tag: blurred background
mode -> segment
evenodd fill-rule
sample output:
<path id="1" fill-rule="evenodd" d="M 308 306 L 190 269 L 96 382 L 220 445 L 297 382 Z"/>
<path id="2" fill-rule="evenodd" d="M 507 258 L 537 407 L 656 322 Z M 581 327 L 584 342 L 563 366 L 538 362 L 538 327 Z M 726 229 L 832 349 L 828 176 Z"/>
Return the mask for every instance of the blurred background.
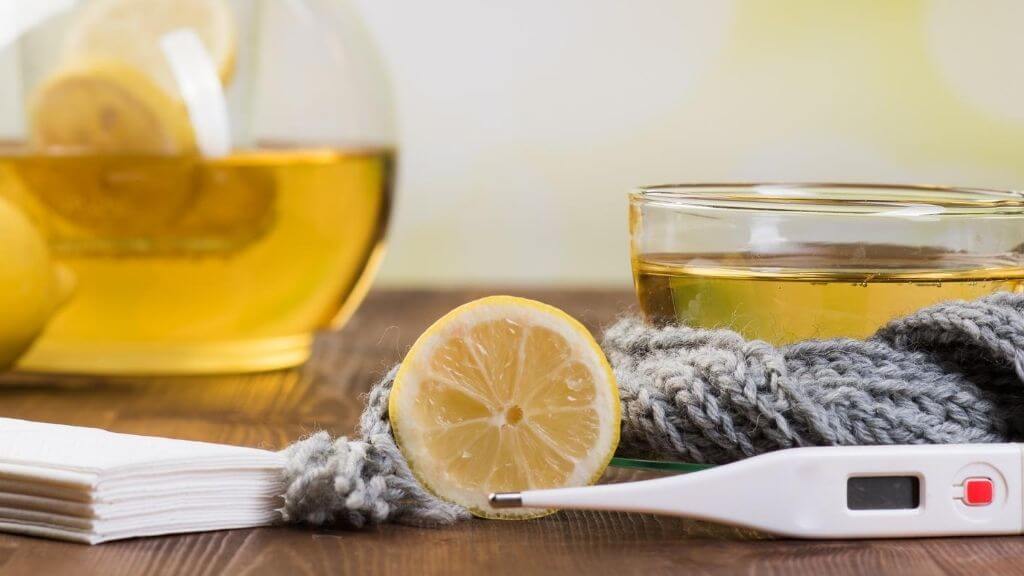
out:
<path id="1" fill-rule="evenodd" d="M 927 183 L 1013 188 L 1024 184 L 1024 65 L 1021 55 L 1024 3 L 1017 0 L 849 1 L 791 0 L 519 0 L 514 2 L 355 0 L 387 61 L 395 90 L 401 155 L 397 205 L 379 286 L 478 284 L 625 286 L 630 283 L 625 194 L 634 185 L 675 181 L 834 180 Z"/>

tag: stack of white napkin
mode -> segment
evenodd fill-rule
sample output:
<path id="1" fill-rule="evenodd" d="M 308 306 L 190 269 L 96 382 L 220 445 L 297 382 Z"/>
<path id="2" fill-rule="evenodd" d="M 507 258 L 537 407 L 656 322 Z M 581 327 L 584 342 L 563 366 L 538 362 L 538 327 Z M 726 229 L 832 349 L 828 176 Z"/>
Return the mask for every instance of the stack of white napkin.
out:
<path id="1" fill-rule="evenodd" d="M 0 530 L 93 544 L 111 540 L 152 535 L 260 526 L 278 522 L 284 458 L 275 452 L 251 448 L 113 433 L 103 430 L 0 418 Z"/>

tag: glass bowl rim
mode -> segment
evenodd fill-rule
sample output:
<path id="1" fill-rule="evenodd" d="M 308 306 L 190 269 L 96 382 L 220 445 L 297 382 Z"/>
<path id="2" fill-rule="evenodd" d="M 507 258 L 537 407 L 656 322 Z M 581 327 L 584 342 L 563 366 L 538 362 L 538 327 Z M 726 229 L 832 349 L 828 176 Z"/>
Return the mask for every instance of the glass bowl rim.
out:
<path id="1" fill-rule="evenodd" d="M 636 187 L 629 194 L 631 204 L 668 208 L 691 208 L 784 212 L 827 213 L 914 217 L 920 216 L 985 215 L 1024 215 L 1024 193 L 1008 190 L 932 185 L 842 182 L 727 182 L 723 183 L 691 183 L 652 185 Z"/>

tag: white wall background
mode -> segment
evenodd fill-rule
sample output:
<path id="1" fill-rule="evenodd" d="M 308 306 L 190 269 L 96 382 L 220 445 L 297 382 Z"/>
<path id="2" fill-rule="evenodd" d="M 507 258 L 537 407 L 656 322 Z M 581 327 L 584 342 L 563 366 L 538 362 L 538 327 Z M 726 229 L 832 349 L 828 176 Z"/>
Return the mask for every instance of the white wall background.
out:
<path id="1" fill-rule="evenodd" d="M 397 99 L 401 162 L 400 188 L 390 250 L 381 276 L 381 283 L 512 283 L 628 284 L 625 191 L 639 183 L 680 177 L 665 164 L 664 148 L 656 142 L 642 143 L 644 132 L 657 124 L 691 92 L 697 76 L 721 48 L 731 8 L 728 2 L 656 1 L 527 0 L 515 2 L 364 0 L 359 3 L 391 69 Z"/>
<path id="2" fill-rule="evenodd" d="M 486 2 L 475 0 L 356 0 L 390 67 L 396 95 L 401 157 L 400 187 L 390 249 L 381 275 L 380 284 L 501 284 L 626 285 L 629 281 L 625 193 L 632 185 L 667 181 L 824 179 L 945 183 L 1011 187 L 1024 183 L 1024 68 L 1019 51 L 1024 4 L 1015 0 L 822 2 L 814 0 L 529 0 Z"/>

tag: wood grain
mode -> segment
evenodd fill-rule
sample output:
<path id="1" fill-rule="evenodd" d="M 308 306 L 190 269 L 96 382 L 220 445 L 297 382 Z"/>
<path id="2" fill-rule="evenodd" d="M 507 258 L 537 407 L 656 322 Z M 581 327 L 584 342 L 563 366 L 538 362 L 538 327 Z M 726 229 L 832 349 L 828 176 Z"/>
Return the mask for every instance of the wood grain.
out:
<path id="1" fill-rule="evenodd" d="M 695 522 L 637 514 L 566 512 L 529 522 L 473 521 L 439 530 L 386 526 L 360 531 L 277 528 L 231 531 L 124 541 L 92 547 L 0 534 L 0 574 L 339 574 L 531 574 L 535 573 L 642 574 L 668 573 L 773 575 L 778 574 L 1024 574 L 1024 538 L 993 538 L 814 542 L 771 539 L 761 534 Z M 0 416 L 104 427 L 110 430 L 276 448 L 319 428 L 338 434 L 351 433 L 361 405 L 360 395 L 402 355 L 421 331 L 431 322 L 456 305 L 489 293 L 503 292 L 537 298 L 565 309 L 596 331 L 632 306 L 633 297 L 627 292 L 484 290 L 476 291 L 376 291 L 342 332 L 321 335 L 312 361 L 302 369 L 233 377 L 114 379 L 12 375 L 0 380 Z"/>

